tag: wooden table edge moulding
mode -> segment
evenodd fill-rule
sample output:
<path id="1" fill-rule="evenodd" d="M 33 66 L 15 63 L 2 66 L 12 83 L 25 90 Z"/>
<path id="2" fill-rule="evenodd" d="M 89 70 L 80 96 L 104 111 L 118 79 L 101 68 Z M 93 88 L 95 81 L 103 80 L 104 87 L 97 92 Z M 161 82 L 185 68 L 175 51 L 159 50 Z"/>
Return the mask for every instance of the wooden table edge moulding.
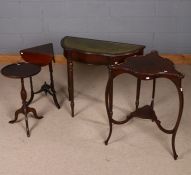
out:
<path id="1" fill-rule="evenodd" d="M 175 139 L 176 135 L 181 119 L 183 110 L 184 100 L 183 95 L 182 80 L 184 77 L 184 75 L 176 70 L 174 66 L 173 62 L 165 58 L 160 57 L 156 51 L 148 54 L 144 56 L 130 57 L 126 59 L 124 63 L 119 64 L 110 66 L 110 75 L 107 84 L 105 92 L 105 100 L 106 108 L 108 116 L 109 124 L 109 134 L 105 142 L 106 146 L 107 145 L 112 133 L 112 125 L 115 124 L 120 125 L 126 123 L 134 117 L 145 119 L 151 119 L 157 125 L 160 130 L 167 134 L 172 134 L 172 139 L 171 143 L 172 143 L 173 156 L 176 161 L 178 156 L 176 152 L 175 145 Z M 172 129 L 166 129 L 161 125 L 161 121 L 158 119 L 156 114 L 154 110 L 154 106 L 155 88 L 157 78 L 165 78 L 171 81 L 175 86 L 177 90 L 179 99 L 179 110 L 177 119 L 175 125 Z M 118 121 L 113 118 L 113 100 L 111 97 L 111 91 L 113 91 L 113 80 L 119 75 L 123 74 L 126 73 L 131 74 L 137 78 L 136 102 L 135 103 L 135 110 L 125 117 L 125 119 L 121 121 Z M 153 84 L 152 97 L 150 105 L 146 105 L 142 107 L 139 107 L 139 100 L 140 94 L 141 80 L 153 80 Z"/>
<path id="2" fill-rule="evenodd" d="M 69 98 L 71 109 L 71 114 L 73 118 L 74 116 L 74 91 L 73 70 L 73 61 L 75 61 L 87 64 L 100 65 L 105 65 L 110 69 L 111 65 L 118 64 L 122 62 L 128 57 L 138 55 L 143 55 L 144 50 L 145 46 L 141 45 L 132 44 L 115 42 L 99 40 L 84 38 L 75 37 L 69 36 L 65 36 L 61 41 L 61 45 L 63 49 L 63 53 L 67 60 L 67 68 L 68 84 L 68 88 Z M 111 91 L 111 95 L 112 93 L 112 85 L 110 89 Z"/>

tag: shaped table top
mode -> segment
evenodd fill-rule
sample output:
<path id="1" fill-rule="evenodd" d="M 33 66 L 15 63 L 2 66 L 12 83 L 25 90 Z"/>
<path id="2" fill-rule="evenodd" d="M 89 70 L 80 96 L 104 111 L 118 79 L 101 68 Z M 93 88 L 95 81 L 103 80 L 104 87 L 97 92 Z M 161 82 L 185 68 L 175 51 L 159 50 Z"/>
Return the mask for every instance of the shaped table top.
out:
<path id="1" fill-rule="evenodd" d="M 166 75 L 178 77 L 183 79 L 184 75 L 176 70 L 174 65 L 173 62 L 168 59 L 160 57 L 156 51 L 154 52 L 152 52 L 144 56 L 129 57 L 125 59 L 125 62 L 115 67 L 115 69 L 120 69 L 128 72 L 138 76 L 157 76 Z"/>

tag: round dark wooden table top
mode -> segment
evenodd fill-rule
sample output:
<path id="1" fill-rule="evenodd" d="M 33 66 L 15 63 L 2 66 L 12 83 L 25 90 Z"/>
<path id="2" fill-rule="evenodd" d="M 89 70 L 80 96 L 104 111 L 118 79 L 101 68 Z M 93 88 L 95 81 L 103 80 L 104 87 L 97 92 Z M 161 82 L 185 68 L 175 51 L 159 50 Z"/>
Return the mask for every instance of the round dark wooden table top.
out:
<path id="1" fill-rule="evenodd" d="M 23 63 L 12 64 L 8 65 L 3 68 L 2 69 L 1 71 L 2 75 L 3 75 L 10 78 L 25 78 L 33 76 L 39 73 L 41 69 L 42 68 L 38 65 L 36 65 L 29 63 L 21 62 Z"/>

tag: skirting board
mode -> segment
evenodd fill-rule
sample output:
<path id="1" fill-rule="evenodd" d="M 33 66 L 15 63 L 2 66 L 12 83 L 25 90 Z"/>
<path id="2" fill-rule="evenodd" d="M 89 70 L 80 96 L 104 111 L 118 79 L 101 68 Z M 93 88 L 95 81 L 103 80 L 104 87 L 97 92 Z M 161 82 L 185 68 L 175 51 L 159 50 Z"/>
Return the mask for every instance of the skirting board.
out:
<path id="1" fill-rule="evenodd" d="M 167 58 L 174 62 L 176 64 L 191 64 L 191 54 L 161 54 L 162 57 Z M 7 63 L 14 63 L 22 61 L 22 57 L 21 59 L 20 55 L 16 54 L 0 54 L 0 64 Z M 55 55 L 56 64 L 57 63 L 62 64 L 66 64 L 66 58 L 62 55 Z"/>
<path id="2" fill-rule="evenodd" d="M 18 54 L 0 54 L 0 64 L 7 63 L 15 63 L 23 61 L 20 55 Z M 55 55 L 55 59 L 56 63 L 65 64 L 66 62 L 66 60 L 63 55 Z"/>

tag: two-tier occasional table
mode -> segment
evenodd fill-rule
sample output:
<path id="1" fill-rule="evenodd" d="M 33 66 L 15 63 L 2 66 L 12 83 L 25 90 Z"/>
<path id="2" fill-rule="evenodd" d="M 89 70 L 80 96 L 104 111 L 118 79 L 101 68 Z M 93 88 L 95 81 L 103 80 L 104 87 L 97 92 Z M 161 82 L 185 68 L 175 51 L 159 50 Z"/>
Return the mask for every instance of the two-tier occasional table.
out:
<path id="1" fill-rule="evenodd" d="M 160 57 L 157 52 L 152 52 L 144 56 L 130 57 L 126 59 L 124 63 L 117 65 L 112 66 L 110 76 L 106 88 L 105 96 L 106 104 L 106 108 L 108 116 L 110 129 L 108 137 L 105 142 L 106 146 L 107 145 L 112 133 L 112 124 L 123 124 L 127 122 L 134 117 L 137 117 L 145 119 L 150 119 L 155 122 L 160 130 L 168 134 L 172 134 L 172 147 L 174 159 L 177 159 L 178 156 L 176 152 L 175 145 L 175 139 L 181 118 L 183 110 L 183 101 L 184 103 L 183 95 L 183 91 L 181 81 L 185 76 L 179 72 L 175 69 L 174 64 L 169 60 L 165 58 Z M 179 98 L 179 111 L 177 120 L 175 126 L 170 130 L 164 128 L 161 123 L 158 119 L 154 109 L 155 85 L 157 78 L 166 78 L 173 82 L 177 89 Z M 137 77 L 137 91 L 136 100 L 135 105 L 136 103 L 136 108 L 134 112 L 130 113 L 126 118 L 126 119 L 122 121 L 118 121 L 113 118 L 113 100 L 111 103 L 110 96 L 110 92 L 113 85 L 113 80 L 119 75 L 124 74 L 122 73 L 127 73 Z M 139 108 L 139 100 L 140 92 L 141 80 L 153 80 L 153 87 L 151 104 Z"/>
<path id="2" fill-rule="evenodd" d="M 28 123 L 28 118 L 27 114 L 30 112 L 32 112 L 34 116 L 34 118 L 39 119 L 43 118 L 42 116 L 38 116 L 36 111 L 35 109 L 28 106 L 30 104 L 26 101 L 27 97 L 27 93 L 24 84 L 24 78 L 32 77 L 40 72 L 41 68 L 40 66 L 31 64 L 29 63 L 20 63 L 16 64 L 12 64 L 4 67 L 1 71 L 2 74 L 7 77 L 12 78 L 21 79 L 21 93 L 20 91 L 22 102 L 22 107 L 15 112 L 15 116 L 14 120 L 8 122 L 12 124 L 16 122 L 17 122 L 18 116 L 20 113 L 24 114 L 25 118 L 26 127 L 26 131 L 28 138 L 30 135 L 30 133 Z"/>
<path id="3" fill-rule="evenodd" d="M 106 65 L 110 70 L 110 65 L 112 65 L 120 63 L 124 61 L 124 59 L 130 56 L 138 55 L 142 55 L 144 50 L 145 46 L 132 44 L 124 43 L 114 42 L 99 40 L 84 38 L 80 38 L 76 37 L 66 36 L 61 41 L 61 46 L 63 47 L 64 51 L 64 56 L 66 57 L 67 61 L 68 84 L 69 99 L 71 103 L 71 112 L 73 117 L 74 115 L 74 92 L 73 71 L 73 61 L 81 62 L 86 64 L 101 65 Z M 112 94 L 112 86 L 110 89 Z"/>

